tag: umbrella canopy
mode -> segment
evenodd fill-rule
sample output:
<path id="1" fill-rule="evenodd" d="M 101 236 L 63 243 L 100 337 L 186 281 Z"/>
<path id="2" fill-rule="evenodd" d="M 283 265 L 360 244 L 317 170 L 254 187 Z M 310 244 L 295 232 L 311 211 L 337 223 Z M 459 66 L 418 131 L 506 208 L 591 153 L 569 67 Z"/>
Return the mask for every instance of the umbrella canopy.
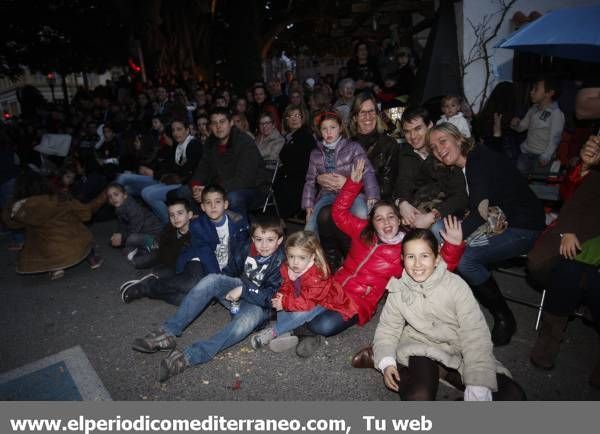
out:
<path id="1" fill-rule="evenodd" d="M 549 12 L 516 32 L 498 46 L 504 48 L 536 53 L 546 56 L 551 56 L 600 63 L 600 5 L 561 9 Z"/>

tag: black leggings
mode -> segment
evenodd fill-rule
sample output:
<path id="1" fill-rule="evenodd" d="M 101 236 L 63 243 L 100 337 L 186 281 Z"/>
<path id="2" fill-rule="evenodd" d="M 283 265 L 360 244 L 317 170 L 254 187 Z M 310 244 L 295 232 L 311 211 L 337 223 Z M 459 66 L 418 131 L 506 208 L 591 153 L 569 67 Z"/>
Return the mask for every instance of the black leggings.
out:
<path id="1" fill-rule="evenodd" d="M 545 309 L 550 313 L 561 316 L 566 316 L 572 314 L 582 302 L 586 305 L 590 311 L 597 325 L 600 323 L 600 269 L 596 267 L 573 260 L 561 259 L 559 263 L 555 266 L 552 272 L 545 303 Z"/>
<path id="2" fill-rule="evenodd" d="M 143 281 L 145 295 L 151 298 L 163 300 L 172 305 L 178 306 L 186 295 L 205 275 L 202 265 L 200 261 L 190 261 L 186 263 L 183 271 L 177 275 L 171 267 L 163 266 L 159 266 L 153 270 L 154 274 L 158 275 L 159 279 L 149 279 Z"/>
<path id="3" fill-rule="evenodd" d="M 398 366 L 398 370 L 400 375 L 399 394 L 403 400 L 412 401 L 430 401 L 435 400 L 439 384 L 440 374 L 440 365 L 435 361 L 423 356 L 410 356 L 408 367 Z M 526 395 L 520 386 L 514 381 L 508 377 L 502 374 L 497 374 L 498 391 L 492 393 L 493 401 L 517 401 L 526 400 Z M 444 379 L 458 389 L 464 391 L 465 387 L 457 370 L 442 369 L 447 372 Z"/>
<path id="4" fill-rule="evenodd" d="M 332 206 L 330 205 L 322 208 L 317 217 L 317 223 L 318 231 L 321 243 L 325 251 L 334 251 L 338 253 L 342 259 L 345 256 L 349 250 L 351 239 L 339 229 L 334 222 L 331 214 Z"/>

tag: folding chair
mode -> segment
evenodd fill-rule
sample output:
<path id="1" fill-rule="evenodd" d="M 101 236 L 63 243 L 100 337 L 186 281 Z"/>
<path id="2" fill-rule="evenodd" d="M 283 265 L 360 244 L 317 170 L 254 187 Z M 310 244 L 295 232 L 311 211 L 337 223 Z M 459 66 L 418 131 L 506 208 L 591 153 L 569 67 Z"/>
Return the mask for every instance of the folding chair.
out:
<path id="1" fill-rule="evenodd" d="M 278 207 L 274 192 L 274 186 L 279 170 L 281 163 L 277 160 L 266 160 L 265 163 L 267 170 L 272 170 L 273 174 L 271 179 L 262 209 L 262 213 L 264 214 L 268 207 L 274 207 L 276 212 L 279 217 L 280 215 L 279 209 Z"/>

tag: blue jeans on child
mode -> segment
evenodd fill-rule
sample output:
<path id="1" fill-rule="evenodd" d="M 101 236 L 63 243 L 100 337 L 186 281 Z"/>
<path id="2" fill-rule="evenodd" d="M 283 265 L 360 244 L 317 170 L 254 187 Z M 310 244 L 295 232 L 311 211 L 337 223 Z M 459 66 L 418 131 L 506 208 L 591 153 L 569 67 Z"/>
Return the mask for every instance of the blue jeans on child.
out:
<path id="1" fill-rule="evenodd" d="M 318 305 L 309 311 L 279 311 L 277 314 L 277 321 L 274 327 L 277 337 L 296 328 L 310 321 L 318 315 L 326 311 L 324 307 Z"/>
<path id="2" fill-rule="evenodd" d="M 307 231 L 312 231 L 318 235 L 317 220 L 320 210 L 326 206 L 333 204 L 337 196 L 337 193 L 329 192 L 325 192 L 313 206 L 313 212 L 309 220 L 306 224 L 305 229 Z M 350 211 L 354 215 L 365 220 L 367 218 L 368 212 L 367 204 L 365 196 L 361 193 L 354 201 Z"/>
<path id="3" fill-rule="evenodd" d="M 201 364 L 209 361 L 219 352 L 243 340 L 249 335 L 260 325 L 268 320 L 270 312 L 266 308 L 249 303 L 244 300 L 240 300 L 240 308 L 238 313 L 232 316 L 231 321 L 214 335 L 205 340 L 198 341 L 183 350 L 187 362 L 191 365 Z M 229 309 L 231 303 L 225 299 L 226 294 L 231 290 L 242 285 L 242 279 L 219 274 L 209 274 L 190 290 L 181 303 L 175 314 L 164 322 L 163 329 L 166 333 L 175 336 L 180 336 L 185 328 L 194 321 L 197 317 L 213 299 L 217 298 L 222 305 Z"/>
<path id="4" fill-rule="evenodd" d="M 122 185 L 125 189 L 128 194 L 140 197 L 143 189 L 149 186 L 159 184 L 159 182 L 150 176 L 143 175 L 131 173 L 122 173 L 117 177 L 116 182 Z"/>
<path id="5" fill-rule="evenodd" d="M 509 227 L 503 233 L 489 238 L 489 243 L 485 245 L 473 246 L 467 246 L 458 266 L 457 270 L 470 286 L 476 286 L 481 284 L 488 280 L 491 274 L 487 265 L 528 253 L 531 249 L 540 232 L 535 230 L 522 229 Z"/>
<path id="6" fill-rule="evenodd" d="M 151 208 L 154 213 L 164 225 L 169 224 L 168 209 L 166 203 L 168 193 L 173 190 L 181 188 L 181 184 L 176 184 L 168 185 L 160 183 L 152 185 L 146 187 L 142 190 L 141 195 L 146 204 Z"/>

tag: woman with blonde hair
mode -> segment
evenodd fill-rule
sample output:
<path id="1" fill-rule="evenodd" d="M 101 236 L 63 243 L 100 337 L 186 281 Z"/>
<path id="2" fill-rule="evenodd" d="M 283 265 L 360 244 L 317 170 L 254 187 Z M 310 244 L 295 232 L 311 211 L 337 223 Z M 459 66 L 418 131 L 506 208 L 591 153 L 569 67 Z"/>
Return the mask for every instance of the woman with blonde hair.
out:
<path id="1" fill-rule="evenodd" d="M 457 269 L 470 286 L 479 302 L 490 311 L 494 318 L 494 326 L 492 332 L 492 340 L 496 346 L 508 344 L 516 329 L 515 319 L 490 271 L 490 264 L 515 257 L 529 252 L 545 224 L 545 217 L 542 205 L 529 187 L 527 182 L 508 158 L 491 150 L 483 144 L 475 145 L 472 139 L 464 137 L 456 127 L 449 123 L 442 123 L 433 127 L 427 134 L 428 144 L 434 156 L 445 165 L 458 167 L 465 174 L 467 191 L 469 196 L 468 216 L 462 221 L 462 230 L 467 242 L 467 247 Z"/>

